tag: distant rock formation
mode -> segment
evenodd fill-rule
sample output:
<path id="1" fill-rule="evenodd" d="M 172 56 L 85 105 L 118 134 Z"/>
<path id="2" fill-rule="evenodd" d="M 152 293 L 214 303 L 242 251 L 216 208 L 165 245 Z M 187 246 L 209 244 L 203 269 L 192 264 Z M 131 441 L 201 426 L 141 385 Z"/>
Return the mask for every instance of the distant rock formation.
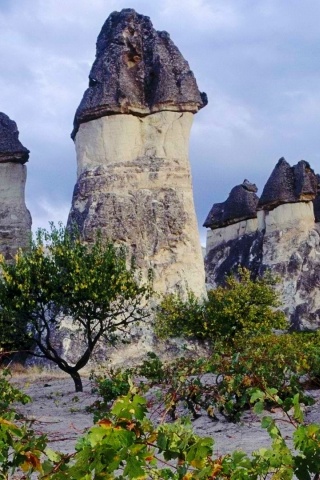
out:
<path id="1" fill-rule="evenodd" d="M 237 270 L 239 266 L 247 267 L 255 277 L 262 275 L 266 270 L 270 270 L 280 277 L 279 289 L 285 310 L 292 327 L 296 329 L 309 328 L 313 329 L 320 327 L 320 252 L 319 195 L 319 178 L 310 167 L 309 163 L 303 160 L 292 167 L 281 157 L 267 182 L 260 199 L 256 198 L 249 204 L 253 207 L 255 202 L 256 210 L 248 208 L 248 193 L 238 197 L 238 202 L 233 201 L 234 191 L 242 191 L 236 186 L 225 203 L 213 205 L 205 224 L 209 228 L 207 236 L 206 256 L 205 260 L 207 281 L 210 287 L 223 284 L 226 275 Z M 227 212 L 228 224 L 218 214 L 212 221 L 210 213 L 221 209 L 221 204 Z"/>
<path id="2" fill-rule="evenodd" d="M 29 151 L 23 146 L 19 140 L 19 134 L 16 123 L 3 113 L 0 112 L 0 197 L 1 201 L 0 212 L 0 253 L 4 255 L 7 260 L 11 260 L 19 248 L 25 248 L 29 244 L 31 233 L 31 216 L 25 204 L 26 167 L 24 164 L 28 161 L 29 155 Z"/>
<path id="3" fill-rule="evenodd" d="M 194 114 L 207 103 L 206 95 L 199 92 L 194 76 L 185 60 L 166 32 L 156 32 L 149 18 L 138 14 L 132 8 L 110 14 L 98 37 L 96 57 L 89 76 L 89 85 L 76 112 L 72 136 L 75 141 L 77 155 L 78 173 L 68 224 L 76 223 L 85 239 L 91 242 L 99 229 L 106 238 L 126 245 L 131 253 L 135 255 L 137 265 L 146 273 L 149 268 L 153 268 L 155 289 L 161 293 L 177 290 L 184 291 L 188 288 L 200 295 L 204 292 L 204 270 L 194 206 L 188 150 L 189 134 Z"/>
<path id="4" fill-rule="evenodd" d="M 257 218 L 257 207 L 259 199 L 256 193 L 258 189 L 255 184 L 251 184 L 246 178 L 243 183 L 234 187 L 231 191 L 227 200 L 222 203 L 214 204 L 207 218 L 204 223 L 204 226 L 212 229 L 217 228 L 253 218 Z"/>
<path id="5" fill-rule="evenodd" d="M 303 202 L 312 200 L 316 197 L 318 183 L 317 178 L 307 161 L 302 160 L 292 168 L 282 156 L 278 162 L 267 182 L 265 186 L 259 202 L 259 209 L 271 210 L 279 205 L 289 203 Z"/>

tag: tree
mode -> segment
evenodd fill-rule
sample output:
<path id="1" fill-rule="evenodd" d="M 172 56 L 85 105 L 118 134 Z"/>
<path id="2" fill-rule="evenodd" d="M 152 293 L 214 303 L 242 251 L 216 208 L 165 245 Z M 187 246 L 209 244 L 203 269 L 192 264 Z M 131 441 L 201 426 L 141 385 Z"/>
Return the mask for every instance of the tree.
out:
<path id="1" fill-rule="evenodd" d="M 156 331 L 161 336 L 183 336 L 209 340 L 213 342 L 220 340 L 231 343 L 240 336 L 247 338 L 259 334 L 268 334 L 274 329 L 285 329 L 287 325 L 284 313 L 276 308 L 280 306 L 279 295 L 274 286 L 277 281 L 268 274 L 255 280 L 251 279 L 249 269 L 239 269 L 237 276 L 230 276 L 226 278 L 225 286 L 221 286 L 209 291 L 207 299 L 200 300 L 190 291 L 186 301 L 179 296 L 172 294 L 164 298 L 158 309 L 156 325 Z"/>
<path id="2" fill-rule="evenodd" d="M 59 226 L 58 228 L 51 224 L 51 231 L 39 230 L 28 251 L 19 251 L 13 264 L 9 264 L 0 258 L 0 266 L 2 273 L 0 280 L 0 346 L 21 341 L 22 336 L 26 339 L 27 347 L 33 344 L 32 355 L 49 359 L 74 379 L 76 391 L 82 391 L 82 384 L 79 372 L 88 362 L 97 344 L 103 340 L 109 343 L 116 341 L 119 335 L 126 335 L 129 325 L 145 318 L 148 314 L 146 304 L 151 292 L 150 282 L 142 284 L 133 263 L 128 268 L 125 250 L 103 241 L 99 235 L 93 245 L 83 243 L 77 230 L 70 232 Z M 70 318 L 83 346 L 78 353 L 76 361 L 71 365 L 57 349 L 55 342 L 63 321 L 66 317 Z"/>

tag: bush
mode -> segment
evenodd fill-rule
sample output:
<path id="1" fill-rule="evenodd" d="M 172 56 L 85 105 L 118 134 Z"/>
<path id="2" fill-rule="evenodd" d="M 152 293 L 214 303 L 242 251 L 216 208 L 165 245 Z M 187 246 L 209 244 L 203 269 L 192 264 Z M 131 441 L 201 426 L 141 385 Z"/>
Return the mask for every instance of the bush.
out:
<path id="1" fill-rule="evenodd" d="M 274 329 L 285 329 L 287 325 L 284 313 L 276 308 L 280 306 L 278 293 L 274 290 L 275 280 L 268 274 L 263 278 L 255 280 L 250 279 L 250 272 L 245 269 L 240 269 L 237 277 L 233 276 L 227 277 L 225 286 L 217 288 L 208 292 L 208 299 L 200 300 L 195 297 L 193 293 L 189 292 L 187 300 L 183 300 L 179 295 L 170 294 L 163 299 L 157 311 L 156 332 L 160 337 L 181 336 L 214 342 L 221 340 L 232 344 L 237 337 L 251 337 L 257 335 L 270 333 Z"/>
<path id="2" fill-rule="evenodd" d="M 232 344 L 216 343 L 215 352 L 212 357 L 198 359 L 181 357 L 173 361 L 164 363 L 154 354 L 149 354 L 147 358 L 140 366 L 124 371 L 118 370 L 112 375 L 95 377 L 98 391 L 104 400 L 95 406 L 99 412 L 99 419 L 110 409 L 110 402 L 123 386 L 123 392 L 129 391 L 130 386 L 129 377 L 133 379 L 142 374 L 144 379 L 135 385 L 137 389 L 144 392 L 154 386 L 158 386 L 157 395 L 163 403 L 163 415 L 168 414 L 173 421 L 178 417 L 179 406 L 185 406 L 194 418 L 206 412 L 211 419 L 216 419 L 218 411 L 229 421 L 235 422 L 239 421 L 244 410 L 250 408 L 250 399 L 253 389 L 275 389 L 279 391 L 279 398 L 283 401 L 298 393 L 305 403 L 311 403 L 311 398 L 305 395 L 304 390 L 306 382 L 311 385 L 318 381 L 319 367 L 319 351 L 320 335 L 304 333 L 269 334 L 254 336 L 246 340 L 241 336 Z M 210 372 L 212 375 L 203 375 Z"/>
<path id="3" fill-rule="evenodd" d="M 101 400 L 96 401 L 88 410 L 94 414 L 94 420 L 95 422 L 104 417 L 110 409 L 112 404 L 117 397 L 127 395 L 132 385 L 130 381 L 130 377 L 133 371 L 129 369 L 111 368 L 103 374 L 97 375 L 93 373 L 91 374 L 92 388 L 92 393 L 97 394 L 101 397 Z"/>

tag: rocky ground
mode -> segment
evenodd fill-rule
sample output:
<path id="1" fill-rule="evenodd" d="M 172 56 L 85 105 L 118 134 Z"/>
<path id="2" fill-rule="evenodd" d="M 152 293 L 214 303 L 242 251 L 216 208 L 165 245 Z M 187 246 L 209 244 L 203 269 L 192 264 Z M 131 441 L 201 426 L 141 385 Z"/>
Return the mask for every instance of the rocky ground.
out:
<path id="1" fill-rule="evenodd" d="M 97 398 L 91 391 L 91 384 L 88 377 L 84 377 L 84 392 L 75 393 L 73 382 L 69 376 L 54 372 L 37 375 L 24 374 L 14 377 L 13 381 L 17 385 L 32 398 L 32 402 L 24 406 L 19 406 L 18 410 L 31 420 L 34 420 L 33 427 L 38 434 L 47 434 L 50 447 L 61 452 L 69 453 L 73 451 L 77 439 L 88 428 L 92 425 L 92 415 L 86 411 L 86 407 L 94 402 Z M 261 447 L 271 445 L 268 435 L 260 426 L 260 418 L 251 411 L 247 411 L 244 415 L 242 420 L 239 424 L 228 423 L 222 417 L 216 422 L 209 419 L 205 413 L 199 418 L 193 421 L 194 431 L 201 436 L 212 436 L 215 441 L 215 455 L 220 456 L 237 449 L 243 450 L 249 453 Z M 306 409 L 306 418 L 308 422 L 320 423 L 320 389 L 310 392 L 315 399 L 315 405 Z M 281 420 L 282 416 L 281 412 L 276 410 L 271 415 L 278 417 L 284 437 L 290 438 L 292 427 L 285 422 Z"/>

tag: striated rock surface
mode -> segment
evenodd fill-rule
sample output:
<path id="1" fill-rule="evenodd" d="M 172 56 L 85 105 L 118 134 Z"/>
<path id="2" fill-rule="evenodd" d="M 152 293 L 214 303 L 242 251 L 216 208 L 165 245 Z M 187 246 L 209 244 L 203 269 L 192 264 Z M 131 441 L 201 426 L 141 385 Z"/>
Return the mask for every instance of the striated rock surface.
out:
<path id="1" fill-rule="evenodd" d="M 31 233 L 31 218 L 30 213 L 26 207 L 25 200 L 26 166 L 23 164 L 28 161 L 29 156 L 29 152 L 21 143 L 18 138 L 19 133 L 15 122 L 10 120 L 8 116 L 0 112 L 0 197 L 1 201 L 0 214 L 0 253 L 4 255 L 7 260 L 12 259 L 19 248 L 25 248 L 29 244 Z"/>
<path id="2" fill-rule="evenodd" d="M 278 287 L 288 320 L 294 329 L 312 329 L 320 327 L 320 228 L 315 211 L 319 202 L 317 194 L 318 179 L 308 163 L 303 161 L 292 167 L 282 158 L 278 162 L 267 183 L 260 199 L 256 218 L 240 221 L 231 225 L 208 229 L 206 256 L 205 260 L 207 281 L 210 286 L 222 285 L 226 275 L 237 270 L 240 265 L 249 269 L 255 278 L 269 270 L 280 278 Z"/>
<path id="3" fill-rule="evenodd" d="M 320 279 L 320 226 L 314 220 L 313 202 L 309 201 L 292 204 L 285 204 L 278 207 L 266 215 L 266 228 L 263 240 L 263 253 L 260 274 L 267 268 L 279 276 L 280 282 L 278 286 L 285 311 L 292 327 L 296 329 L 307 328 L 313 329 L 320 327 L 320 297 L 319 293 Z"/>
<path id="4" fill-rule="evenodd" d="M 150 18 L 137 13 L 132 9 L 124 9 L 120 12 L 113 12 L 108 18 L 104 24 L 97 40 L 96 58 L 89 75 L 89 85 L 78 108 L 75 116 L 73 136 L 75 136 L 80 124 L 100 117 L 117 113 L 133 113 L 139 115 L 144 115 L 164 110 L 196 112 L 207 103 L 206 95 L 199 92 L 195 78 L 188 64 L 170 38 L 169 33 L 156 31 L 153 27 Z"/>
<path id="5" fill-rule="evenodd" d="M 92 240 L 99 229 L 106 238 L 119 243 L 124 243 L 135 257 L 137 264 L 146 274 L 150 267 L 154 272 L 154 287 L 160 293 L 178 290 L 185 292 L 187 287 L 200 295 L 204 293 L 204 270 L 194 206 L 188 150 L 189 135 L 194 113 L 205 104 L 205 96 L 199 92 L 195 79 L 187 63 L 165 32 L 155 32 L 149 18 L 138 14 L 134 10 L 126 9 L 119 13 L 115 12 L 106 21 L 98 38 L 96 59 L 91 71 L 89 86 L 76 113 L 73 135 L 77 153 L 78 177 L 74 192 L 68 223 L 76 223 L 87 242 Z"/>

